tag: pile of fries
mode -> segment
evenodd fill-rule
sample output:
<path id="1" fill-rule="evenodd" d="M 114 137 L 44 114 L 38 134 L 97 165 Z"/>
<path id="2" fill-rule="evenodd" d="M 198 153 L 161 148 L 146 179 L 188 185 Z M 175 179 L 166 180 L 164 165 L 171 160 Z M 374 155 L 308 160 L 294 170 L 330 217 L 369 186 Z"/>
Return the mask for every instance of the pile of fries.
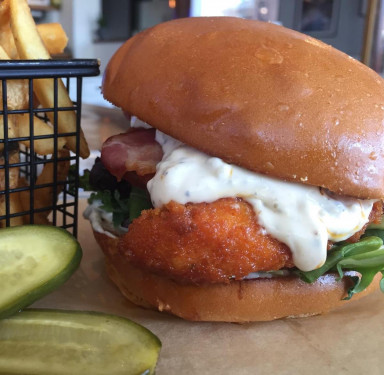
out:
<path id="1" fill-rule="evenodd" d="M 68 174 L 70 161 L 70 151 L 75 152 L 79 149 L 79 155 L 83 158 L 89 157 L 89 149 L 82 131 L 80 130 L 80 144 L 77 148 L 76 136 L 56 136 L 60 134 L 77 133 L 76 113 L 72 111 L 38 111 L 45 114 L 45 118 L 40 117 L 33 109 L 51 109 L 55 106 L 60 107 L 74 107 L 66 88 L 60 78 L 56 86 L 53 79 L 31 79 L 8 79 L 0 83 L 0 217 L 13 215 L 7 220 L 10 225 L 20 225 L 32 222 L 39 224 L 48 224 L 50 211 L 64 185 Z M 48 24 L 36 25 L 30 11 L 27 0 L 0 0 L 0 60 L 30 60 L 51 59 L 51 55 L 62 53 L 67 43 L 67 37 L 60 24 Z M 34 162 L 37 171 L 34 177 L 24 176 L 19 166 L 23 164 L 21 158 L 32 150 L 30 158 L 42 161 L 40 164 Z M 6 219 L 0 220 L 0 227 L 6 226 Z M 36 140 L 36 136 L 46 136 Z M 55 98 L 54 91 L 56 87 L 57 93 Z M 6 99 L 2 91 L 6 92 Z"/>

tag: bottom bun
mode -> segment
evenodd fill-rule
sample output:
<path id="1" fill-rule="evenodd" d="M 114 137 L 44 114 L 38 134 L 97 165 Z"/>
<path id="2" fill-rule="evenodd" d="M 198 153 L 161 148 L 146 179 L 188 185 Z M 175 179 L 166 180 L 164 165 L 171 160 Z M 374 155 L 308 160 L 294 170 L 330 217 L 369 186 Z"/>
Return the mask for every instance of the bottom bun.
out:
<path id="1" fill-rule="evenodd" d="M 94 232 L 97 241 L 105 254 L 108 275 L 117 286 L 125 297 L 135 304 L 145 307 L 168 312 L 187 320 L 198 321 L 217 321 L 234 322 L 267 321 L 287 317 L 302 317 L 326 313 L 349 302 L 343 300 L 352 284 L 351 279 L 347 277 L 339 280 L 337 274 L 328 274 L 321 277 L 315 282 L 311 284 L 306 283 L 296 277 L 277 277 L 269 279 L 256 279 L 240 281 L 232 281 L 226 284 L 185 285 L 179 284 L 172 280 L 143 271 L 131 265 L 118 250 L 119 240 L 100 233 Z M 352 302 L 378 289 L 382 275 L 378 274 L 368 288 L 362 292 L 353 296 Z M 349 275 L 360 275 L 357 273 L 349 273 Z"/>

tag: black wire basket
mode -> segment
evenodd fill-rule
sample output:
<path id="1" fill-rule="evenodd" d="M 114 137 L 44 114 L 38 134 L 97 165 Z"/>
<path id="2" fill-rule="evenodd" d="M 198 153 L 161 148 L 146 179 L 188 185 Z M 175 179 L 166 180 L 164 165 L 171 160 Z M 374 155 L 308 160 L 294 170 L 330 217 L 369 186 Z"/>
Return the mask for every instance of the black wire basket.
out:
<path id="1" fill-rule="evenodd" d="M 0 61 L 0 89 L 2 96 L 0 107 L 0 227 L 28 224 L 50 224 L 64 228 L 77 237 L 78 211 L 78 196 L 82 95 L 82 81 L 84 77 L 96 76 L 100 73 L 98 60 L 88 59 L 68 60 Z M 34 94 L 34 82 L 41 79 L 51 80 L 53 103 L 51 108 L 43 108 Z M 59 131 L 58 119 L 62 112 L 74 112 L 76 125 L 75 131 Z M 24 85 L 27 104 L 20 109 L 12 106 L 13 95 L 17 95 L 13 90 L 20 82 Z M 72 87 L 75 96 L 70 106 L 58 106 L 61 80 L 69 92 Z M 75 148 L 69 151 L 64 145 L 68 138 L 75 141 Z M 42 126 L 49 126 L 49 132 L 41 130 Z"/>

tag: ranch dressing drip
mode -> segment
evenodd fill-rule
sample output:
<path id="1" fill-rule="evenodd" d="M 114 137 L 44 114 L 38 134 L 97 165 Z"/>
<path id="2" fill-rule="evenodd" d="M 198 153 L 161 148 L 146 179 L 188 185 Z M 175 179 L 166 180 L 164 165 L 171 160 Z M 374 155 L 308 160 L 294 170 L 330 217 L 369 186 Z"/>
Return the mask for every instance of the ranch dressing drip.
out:
<path id="1" fill-rule="evenodd" d="M 241 197 L 252 206 L 258 218 L 258 222 L 272 236 L 288 246 L 292 251 L 294 264 L 303 271 L 308 271 L 321 267 L 326 260 L 328 240 L 338 242 L 346 239 L 358 231 L 368 222 L 368 218 L 375 200 L 362 200 L 346 197 L 331 197 L 317 187 L 291 182 L 287 182 L 264 175 L 255 173 L 240 167 L 228 164 L 216 157 L 212 157 L 186 145 L 158 131 L 155 138 L 162 146 L 164 153 L 163 159 L 157 166 L 157 172 L 147 185 L 154 207 L 160 207 L 172 200 L 181 204 L 205 202 L 210 202 L 227 197 Z"/>
<path id="2" fill-rule="evenodd" d="M 101 208 L 104 204 L 98 200 L 94 200 L 86 209 L 83 214 L 84 218 L 90 220 L 93 230 L 99 233 L 102 233 L 112 238 L 116 238 L 117 236 L 125 234 L 127 232 L 127 228 L 121 227 L 116 228 L 113 224 L 113 212 L 107 212 Z"/>

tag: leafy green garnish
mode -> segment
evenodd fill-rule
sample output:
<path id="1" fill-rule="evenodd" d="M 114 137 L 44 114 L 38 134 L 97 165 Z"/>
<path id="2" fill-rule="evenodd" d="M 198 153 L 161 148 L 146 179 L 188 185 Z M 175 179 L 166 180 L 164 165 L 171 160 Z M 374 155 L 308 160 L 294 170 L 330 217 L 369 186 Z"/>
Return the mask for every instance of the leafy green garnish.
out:
<path id="1" fill-rule="evenodd" d="M 362 238 L 372 236 L 380 237 L 384 242 L 384 231 L 383 229 L 375 228 L 369 228 L 371 229 L 367 229 L 362 237 Z"/>
<path id="2" fill-rule="evenodd" d="M 79 176 L 79 187 L 83 189 L 85 191 L 92 191 L 93 189 L 89 181 L 90 173 L 90 172 L 87 168 L 85 171 L 84 169 L 84 174 L 81 176 Z"/>
<path id="3" fill-rule="evenodd" d="M 107 212 L 111 212 L 113 215 L 113 224 L 115 228 L 121 226 L 123 222 L 128 220 L 127 225 L 140 215 L 142 210 L 148 209 L 152 207 L 152 205 L 145 191 L 142 189 L 132 186 L 130 196 L 127 198 L 121 198 L 119 192 L 116 190 L 112 192 L 108 190 L 93 192 L 88 200 L 90 204 L 96 201 L 101 201 L 102 205 L 99 207 Z"/>
<path id="4" fill-rule="evenodd" d="M 76 165 L 74 164 L 70 166 L 68 175 L 69 185 L 68 189 L 70 194 L 75 195 L 76 192 L 75 185 L 77 170 Z M 78 187 L 83 189 L 85 191 L 93 191 L 94 189 L 91 185 L 89 181 L 90 171 L 86 168 L 83 175 L 79 175 L 79 185 Z"/>
<path id="5" fill-rule="evenodd" d="M 87 168 L 83 175 L 79 177 L 79 187 L 86 191 L 92 192 L 87 202 L 91 204 L 96 201 L 101 202 L 100 208 L 107 212 L 112 213 L 113 226 L 116 228 L 129 225 L 132 221 L 140 215 L 142 210 L 153 208 L 146 190 L 140 188 L 131 186 L 128 182 L 124 181 L 119 182 L 104 168 L 99 160 L 96 160 L 95 165 L 90 172 Z M 124 196 L 120 196 L 119 187 L 124 194 Z M 91 175 L 93 175 L 93 184 L 91 184 Z M 94 168 L 98 162 L 98 168 Z"/>
<path id="6" fill-rule="evenodd" d="M 367 288 L 377 273 L 381 271 L 384 276 L 384 250 L 382 236 L 384 237 L 384 233 L 380 233 L 380 236 L 371 236 L 362 238 L 359 242 L 351 244 L 346 243 L 334 246 L 328 254 L 326 261 L 323 266 L 315 270 L 307 272 L 296 270 L 295 273 L 299 275 L 302 280 L 309 283 L 316 281 L 319 277 L 329 271 L 338 272 L 340 277 L 344 277 L 344 270 L 352 270 L 360 273 L 362 277 L 351 277 L 355 284 L 348 291 L 348 296 L 344 299 L 350 299 L 353 295 L 362 291 Z M 381 289 L 384 293 L 384 281 L 382 280 L 380 284 Z"/>
<path id="7" fill-rule="evenodd" d="M 132 187 L 129 200 L 129 220 L 130 222 L 134 219 L 140 216 L 142 211 L 144 210 L 153 208 L 152 203 L 150 200 L 146 191 L 142 189 L 136 187 Z"/>

